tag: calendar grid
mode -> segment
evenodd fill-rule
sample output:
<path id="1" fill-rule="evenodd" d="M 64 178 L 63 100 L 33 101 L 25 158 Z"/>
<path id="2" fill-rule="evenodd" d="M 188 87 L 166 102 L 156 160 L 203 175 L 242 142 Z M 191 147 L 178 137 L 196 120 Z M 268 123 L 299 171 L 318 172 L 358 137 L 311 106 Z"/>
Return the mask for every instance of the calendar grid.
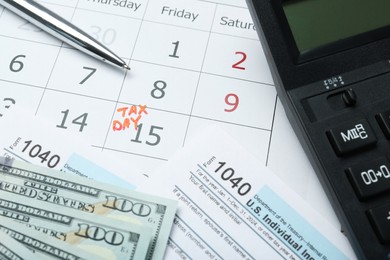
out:
<path id="1" fill-rule="evenodd" d="M 122 15 L 115 15 L 130 19 L 139 20 L 141 21 L 141 26 L 144 21 L 152 23 L 180 28 L 184 28 L 192 30 L 227 36 L 241 39 L 245 39 L 254 41 L 258 42 L 259 40 L 243 36 L 239 36 L 225 33 L 217 32 L 211 30 L 203 30 L 195 28 L 178 25 L 171 24 L 167 23 L 159 22 L 142 18 L 141 19 Z M 25 41 L 34 42 L 51 46 L 59 46 L 55 44 L 44 43 L 27 39 L 18 38 L 10 36 L 0 35 L 0 36 L 12 38 Z M 91 12 L 112 15 L 110 13 L 83 8 L 76 6 L 73 11 L 79 10 L 83 10 Z M 212 3 L 216 5 L 216 9 L 218 5 L 238 7 L 237 6 L 224 4 L 220 3 L 217 4 L 213 1 L 195 0 L 192 1 L 207 2 Z M 124 59 L 128 59 L 141 62 L 146 62 L 146 61 L 134 59 L 130 57 L 122 57 L 120 57 Z M 73 47 L 61 44 L 61 48 L 65 48 L 74 49 Z M 65 6 L 60 4 L 56 3 L 47 3 L 52 5 Z M 186 68 L 174 67 L 174 68 L 186 70 Z M 258 83 L 267 84 L 264 82 L 252 81 Z M 146 8 L 143 17 L 144 17 L 147 10 Z M 191 70 L 197 72 L 199 70 Z M 140 30 L 138 30 L 137 35 L 138 35 Z M 248 9 L 243 7 L 239 8 Z M 167 64 L 162 66 L 168 66 Z M 207 73 L 206 71 L 201 73 Z M 79 1 L 77 1 L 78 6 Z M 162 65 L 161 63 L 157 65 Z M 134 47 L 133 50 L 134 52 Z"/>
<path id="2" fill-rule="evenodd" d="M 0 38 L 7 38 L 16 40 L 21 41 L 33 43 L 41 44 L 49 46 L 58 47 L 61 45 L 47 43 L 43 43 L 41 42 L 28 39 L 25 39 L 11 36 L 5 35 L 0 35 Z M 70 47 L 64 46 L 64 48 L 72 48 Z M 1 19 L 1 15 L 0 17 Z"/>
<path id="3" fill-rule="evenodd" d="M 240 5 L 229 4 L 225 3 L 222 1 L 205 0 L 197 0 L 195 1 L 210 3 L 223 5 L 237 8 L 248 9 L 244 6 Z"/>
<path id="4" fill-rule="evenodd" d="M 125 81 L 128 71 L 125 71 L 125 74 L 121 84 L 121 89 L 120 87 L 119 93 L 115 102 L 115 107 L 117 107 Z M 147 0 L 145 10 L 143 14 L 139 28 L 137 32 L 137 35 L 135 39 L 135 42 L 137 42 L 142 26 L 144 18 L 149 2 L 149 0 Z M 110 126 L 109 125 L 105 136 L 104 139 L 103 145 L 100 147 L 102 151 L 107 148 L 105 148 L 105 147 L 110 130 Z M 129 58 L 129 62 L 128 64 L 130 67 L 131 69 L 131 62 L 133 54 L 135 50 L 135 45 L 134 45 Z M 111 117 L 111 122 L 113 119 L 115 114 L 115 110 L 114 110 Z M 132 105 L 137 105 L 135 104 L 129 104 Z"/>
<path id="5" fill-rule="evenodd" d="M 59 79 L 61 70 L 69 68 L 71 59 L 69 55 L 77 51 L 68 45 L 43 38 L 26 37 L 5 33 L 0 29 L 1 37 L 16 41 L 22 46 L 24 42 L 58 49 L 44 84 L 40 83 L 26 82 L 0 77 L 0 82 L 8 82 L 20 85 L 29 86 L 43 90 L 35 110 L 37 115 L 51 117 L 57 127 L 67 129 L 75 121 L 75 131 L 85 136 L 83 128 L 90 129 L 92 112 L 87 110 L 89 103 L 96 107 L 104 107 L 104 123 L 90 138 L 91 146 L 103 152 L 111 152 L 163 161 L 167 160 L 174 149 L 183 146 L 196 127 L 206 124 L 213 123 L 229 128 L 247 138 L 253 135 L 255 142 L 249 146 L 255 147 L 257 143 L 268 143 L 268 147 L 254 148 L 253 152 L 268 161 L 275 113 L 275 105 L 263 98 L 269 107 L 257 117 L 243 112 L 231 113 L 232 109 L 238 111 L 245 106 L 250 109 L 264 110 L 248 91 L 252 89 L 259 93 L 265 91 L 275 99 L 272 81 L 252 73 L 238 73 L 242 68 L 231 69 L 234 73 L 218 69 L 209 62 L 223 61 L 224 56 L 212 58 L 215 54 L 215 44 L 219 41 L 246 43 L 245 48 L 252 51 L 249 47 L 260 43 L 256 37 L 216 28 L 217 13 L 227 12 L 226 8 L 238 8 L 234 5 L 210 1 L 191 0 L 195 3 L 199 3 L 199 12 L 207 10 L 208 18 L 201 26 L 158 19 L 150 14 L 159 2 L 143 1 L 142 15 L 124 15 L 120 13 L 113 14 L 111 9 L 96 7 L 86 8 L 86 2 L 78 0 L 72 6 L 50 1 L 45 1 L 49 6 L 64 8 L 63 12 L 72 10 L 69 20 L 76 22 L 78 16 L 87 15 L 128 22 L 128 25 L 134 24 L 131 30 L 132 42 L 128 51 L 119 53 L 124 60 L 128 60 L 129 66 L 137 69 L 116 76 L 116 83 L 111 95 L 99 95 L 92 91 L 84 91 L 82 86 L 67 88 Z M 173 50 L 174 44 L 180 44 L 179 53 L 181 59 L 185 46 L 185 35 L 200 35 L 193 38 L 200 43 L 193 46 L 200 49 L 201 56 L 197 57 L 198 65 L 194 65 L 195 61 L 191 60 L 188 66 L 183 63 L 175 63 L 175 57 L 170 60 L 147 58 L 147 47 L 143 47 L 147 38 L 153 38 L 154 34 L 146 34 L 146 30 L 166 30 L 166 35 L 173 31 L 172 39 L 167 42 Z M 150 96 L 152 89 L 145 90 L 145 83 L 131 80 L 140 76 L 139 72 L 150 69 L 150 73 L 145 75 L 154 76 L 153 71 L 167 70 L 168 74 L 155 77 L 154 82 L 169 84 L 168 91 L 171 96 L 172 82 L 181 82 L 183 89 L 175 89 L 184 93 L 189 91 L 187 103 L 174 107 L 156 98 L 140 96 L 145 99 L 144 103 L 131 96 L 141 90 Z M 150 115 L 145 115 L 145 129 L 126 133 L 128 137 L 122 137 L 125 133 L 113 132 L 112 125 L 117 115 L 117 109 L 121 106 L 131 107 L 145 104 Z M 204 106 L 215 106 L 206 100 L 209 87 L 212 87 L 214 95 L 221 91 L 225 93 L 220 104 L 219 112 L 208 113 Z M 65 105 L 55 111 L 48 107 L 55 105 L 52 100 L 63 97 L 79 104 L 78 114 L 67 116 L 76 109 Z M 165 6 L 172 8 L 177 2 L 166 0 Z M 85 74 L 97 65 L 86 65 Z M 240 47 L 232 45 L 232 51 L 240 51 Z M 190 75 L 191 83 L 185 78 L 181 75 Z M 227 63 L 234 63 L 239 56 Z M 84 55 L 74 55 L 84 59 Z M 240 10 L 248 10 L 243 7 L 239 7 Z M 221 87 L 226 84 L 227 90 Z M 246 100 L 252 102 L 245 105 Z M 126 147 L 125 142 L 131 142 Z M 179 75 L 176 80 L 174 75 Z M 166 118 L 163 122 L 160 118 Z"/>
<path id="6" fill-rule="evenodd" d="M 194 115 L 193 115 L 190 117 L 201 119 L 212 121 L 228 124 L 235 125 L 235 126 L 251 128 L 251 129 L 264 131 L 268 132 L 272 132 L 272 127 L 269 129 L 258 127 L 256 127 L 248 125 L 242 124 L 226 121 L 216 119 L 212 118 L 203 117 Z"/>
<path id="7" fill-rule="evenodd" d="M 230 76 L 213 73 L 207 72 L 201 72 L 204 74 L 220 77 L 222 77 L 232 79 L 236 79 L 244 82 L 248 82 L 252 83 L 259 84 L 267 86 L 274 87 L 274 84 L 269 84 L 271 83 L 264 82 L 253 80 L 242 78 Z"/>
<path id="8" fill-rule="evenodd" d="M 155 160 L 162 161 L 168 161 L 168 158 L 163 158 L 151 156 L 146 154 L 142 154 L 133 152 L 125 151 L 117 149 L 104 147 L 104 148 L 100 146 L 94 145 L 90 145 L 93 147 L 99 149 L 108 151 L 112 151 L 116 153 L 120 153 L 125 154 L 134 155 L 138 157 L 142 157 Z"/>
<path id="9" fill-rule="evenodd" d="M 55 67 L 56 62 L 57 62 L 59 55 L 61 51 L 61 45 L 58 50 L 57 54 L 54 61 L 54 65 L 50 72 L 49 76 L 45 85 L 45 87 L 43 87 L 43 91 L 40 99 L 38 103 L 38 105 L 35 111 L 35 115 L 37 115 L 42 101 L 46 91 L 48 82 L 49 82 L 51 76 Z"/>
<path id="10" fill-rule="evenodd" d="M 37 0 L 37 2 L 41 2 L 41 4 L 50 4 L 48 5 L 52 4 L 65 7 L 73 7 L 72 5 L 62 4 L 64 3 L 59 3 L 58 1 L 55 3 L 54 3 L 50 1 L 41 0 Z"/>
<path id="11" fill-rule="evenodd" d="M 276 96 L 275 101 L 274 110 L 273 114 L 271 127 L 270 130 L 270 135 L 268 145 L 267 153 L 265 163 L 266 166 L 268 166 L 269 159 L 270 155 L 271 144 L 273 139 L 273 132 L 275 120 L 276 112 L 278 101 L 278 96 Z"/>
<path id="12" fill-rule="evenodd" d="M 39 102 L 35 112 L 35 115 L 37 115 L 40 108 L 41 103 L 45 95 L 45 93 L 51 77 L 59 56 L 61 52 L 62 48 L 62 47 L 64 44 L 65 43 L 61 42 L 56 56 L 54 62 L 52 69 L 51 69 L 47 80 L 44 88 Z M 73 9 L 72 18 L 70 19 L 72 19 L 75 13 L 76 8 Z M 77 4 L 78 2 L 80 0 L 77 0 Z"/>
<path id="13" fill-rule="evenodd" d="M 235 123 L 227 121 L 218 120 L 210 118 L 193 115 L 187 113 L 183 113 L 167 110 L 151 107 L 148 108 L 154 110 L 155 110 L 163 112 L 176 114 L 184 116 L 189 116 L 207 120 L 211 120 L 229 124 L 251 128 L 259 130 L 270 131 L 272 129 L 268 129 L 259 127 L 255 127 L 242 124 Z M 72 95 L 85 97 L 89 99 L 93 99 L 110 102 L 118 102 L 115 100 L 102 98 L 89 95 L 78 94 L 66 91 L 59 90 L 48 88 L 33 85 L 12 81 L 1 79 L 0 80 L 0 81 L 5 82 L 9 82 L 15 84 L 22 85 L 35 88 L 43 89 L 47 89 L 53 91 Z M 138 105 L 135 103 L 125 103 L 128 105 Z M 263 84 L 264 83 L 258 82 L 248 81 L 250 82 Z M 219 76 L 221 75 L 213 74 L 209 75 Z M 208 73 L 202 72 L 205 74 L 210 74 Z M 95 146 L 98 147 L 103 148 L 100 146 Z M 267 85 L 269 84 L 265 84 L 263 85 Z"/>
<path id="14" fill-rule="evenodd" d="M 128 19 L 139 20 L 143 22 L 148 22 L 153 23 L 180 28 L 190 29 L 192 30 L 204 32 L 210 32 L 210 30 L 204 30 L 196 28 L 181 25 L 177 24 L 173 24 L 161 22 L 157 22 L 153 20 L 141 18 L 141 19 L 134 17 L 127 16 L 123 15 L 117 15 L 115 16 L 126 18 Z M 211 32 L 214 34 L 218 34 L 245 39 L 256 41 L 258 41 L 258 39 L 254 39 L 249 37 L 241 36 L 218 32 Z M 113 14 L 109 13 L 101 11 L 92 10 L 78 7 L 77 9 L 96 13 L 112 15 Z M 215 5 L 231 6 L 232 5 L 220 4 L 221 3 Z M 204 2 L 208 2 L 210 1 L 193 0 L 195 1 Z M 241 7 L 245 10 L 247 8 Z M 52 5 L 56 5 L 58 4 L 54 4 Z M 146 12 L 145 10 L 144 15 Z M 211 3 L 213 3 L 214 2 L 210 2 Z"/>
<path id="15" fill-rule="evenodd" d="M 194 107 L 194 104 L 196 100 L 197 93 L 199 86 L 200 80 L 202 73 L 203 66 L 205 61 L 206 54 L 207 52 L 211 34 L 212 32 L 212 24 L 214 23 L 216 11 L 217 11 L 218 5 L 216 5 L 214 9 L 214 13 L 210 27 L 210 29 L 208 32 L 208 36 L 206 45 L 199 73 L 198 77 L 195 91 L 194 96 L 192 102 L 191 109 L 189 115 L 183 141 L 182 144 L 184 146 L 186 141 L 188 130 L 190 124 L 193 111 Z"/>
<path id="16" fill-rule="evenodd" d="M 43 87 L 31 84 L 23 83 L 11 80 L 0 79 L 1 82 L 6 82 L 14 84 L 21 85 L 29 87 L 31 87 L 39 89 L 43 89 Z"/>

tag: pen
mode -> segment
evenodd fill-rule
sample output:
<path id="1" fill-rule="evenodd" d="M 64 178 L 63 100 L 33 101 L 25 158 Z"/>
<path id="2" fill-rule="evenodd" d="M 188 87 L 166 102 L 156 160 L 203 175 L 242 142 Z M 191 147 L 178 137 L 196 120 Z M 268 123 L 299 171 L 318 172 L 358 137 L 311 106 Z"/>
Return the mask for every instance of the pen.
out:
<path id="1" fill-rule="evenodd" d="M 45 31 L 51 34 L 62 41 L 83 52 L 93 57 L 103 61 L 120 67 L 126 69 L 130 69 L 126 63 L 119 57 L 86 33 L 58 15 L 32 0 L 0 0 L 1 5 Z"/>

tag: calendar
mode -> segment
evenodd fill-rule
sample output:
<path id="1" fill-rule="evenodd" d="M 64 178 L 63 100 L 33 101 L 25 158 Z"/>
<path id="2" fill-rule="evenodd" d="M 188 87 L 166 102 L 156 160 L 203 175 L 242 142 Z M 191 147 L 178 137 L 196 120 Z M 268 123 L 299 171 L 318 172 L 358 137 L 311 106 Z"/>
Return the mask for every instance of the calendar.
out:
<path id="1" fill-rule="evenodd" d="M 54 38 L 5 9 L 0 9 L 0 117 L 14 106 L 21 106 L 48 120 L 56 128 L 74 133 L 86 140 L 92 147 L 100 152 L 120 159 L 130 174 L 135 172 L 149 176 L 173 155 L 197 131 L 210 124 L 215 124 L 224 129 L 265 165 L 270 168 L 317 208 L 329 207 L 317 180 L 287 120 L 276 93 L 270 72 L 251 17 L 244 0 L 41 0 L 42 4 L 75 24 L 105 45 L 127 62 L 131 70 L 125 71 L 91 58 Z"/>

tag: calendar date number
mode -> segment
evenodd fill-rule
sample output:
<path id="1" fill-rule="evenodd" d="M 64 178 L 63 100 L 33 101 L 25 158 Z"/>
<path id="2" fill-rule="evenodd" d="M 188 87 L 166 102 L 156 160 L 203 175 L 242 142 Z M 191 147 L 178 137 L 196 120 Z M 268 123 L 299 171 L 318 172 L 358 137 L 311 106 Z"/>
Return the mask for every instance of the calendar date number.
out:
<path id="1" fill-rule="evenodd" d="M 117 36 L 117 33 L 115 29 L 111 28 L 103 28 L 99 26 L 93 25 L 95 26 L 91 26 L 91 35 L 97 40 L 101 42 L 105 45 L 110 45 L 114 43 Z"/>
<path id="2" fill-rule="evenodd" d="M 26 55 L 16 55 L 11 61 L 9 65 L 9 69 L 13 72 L 20 72 L 24 67 L 24 63 L 21 61 L 26 58 Z"/>
<path id="3" fill-rule="evenodd" d="M 154 87 L 152 91 L 151 92 L 151 96 L 156 99 L 162 99 L 165 95 L 165 90 L 167 86 L 167 83 L 165 81 L 161 80 L 158 80 L 154 82 Z"/>
<path id="4" fill-rule="evenodd" d="M 79 132 L 82 132 L 85 126 L 87 126 L 87 121 L 88 113 L 84 113 L 72 119 L 71 123 L 79 126 Z M 69 110 L 70 109 L 65 110 L 60 112 L 63 114 L 62 121 L 60 125 L 56 125 L 56 127 L 60 128 L 67 129 Z"/>
<path id="5" fill-rule="evenodd" d="M 239 104 L 239 99 L 238 95 L 237 95 L 233 93 L 230 93 L 225 96 L 225 103 L 230 107 L 223 110 L 226 112 L 232 112 L 236 110 Z"/>
<path id="6" fill-rule="evenodd" d="M 232 65 L 232 68 L 241 70 L 245 70 L 246 68 L 242 65 L 245 61 L 247 58 L 247 57 L 246 53 L 238 51 L 239 52 L 235 52 L 236 55 L 240 56 L 240 58 L 237 62 Z"/>
<path id="7" fill-rule="evenodd" d="M 13 105 L 17 102 L 12 98 L 4 98 L 3 101 L 4 105 L 2 106 L 6 109 L 9 109 L 11 105 Z M 0 117 L 4 116 L 2 115 L 4 114 L 0 113 Z"/>
<path id="8" fill-rule="evenodd" d="M 151 146 L 155 146 L 159 144 L 161 140 L 161 137 L 159 133 L 158 132 L 163 130 L 163 127 L 156 126 L 152 125 L 149 130 L 148 136 L 149 134 L 149 139 L 145 141 L 146 144 Z M 137 129 L 135 138 L 130 140 L 132 141 L 130 142 L 141 143 L 142 143 L 141 138 L 141 134 L 143 131 L 143 124 L 139 124 Z"/>
<path id="9" fill-rule="evenodd" d="M 178 53 L 178 49 L 179 47 L 180 41 L 175 41 L 177 42 L 172 42 L 173 46 L 174 44 L 174 49 L 172 54 L 169 55 L 169 57 L 175 58 L 179 58 L 178 54 L 176 53 Z"/>
<path id="10" fill-rule="evenodd" d="M 78 83 L 81 85 L 83 85 L 97 70 L 96 68 L 88 67 L 84 66 L 83 69 L 88 71 L 88 74 Z"/>

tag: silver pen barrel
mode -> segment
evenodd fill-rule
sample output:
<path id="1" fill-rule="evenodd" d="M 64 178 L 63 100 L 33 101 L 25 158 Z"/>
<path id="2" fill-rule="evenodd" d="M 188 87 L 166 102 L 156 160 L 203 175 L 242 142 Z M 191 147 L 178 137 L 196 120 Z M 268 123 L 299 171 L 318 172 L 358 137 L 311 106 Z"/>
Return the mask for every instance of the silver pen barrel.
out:
<path id="1" fill-rule="evenodd" d="M 32 0 L 0 0 L 1 5 L 45 31 L 64 42 L 77 49 L 95 58 L 103 61 L 126 69 L 130 69 L 122 59 L 89 35 L 52 11 Z"/>

